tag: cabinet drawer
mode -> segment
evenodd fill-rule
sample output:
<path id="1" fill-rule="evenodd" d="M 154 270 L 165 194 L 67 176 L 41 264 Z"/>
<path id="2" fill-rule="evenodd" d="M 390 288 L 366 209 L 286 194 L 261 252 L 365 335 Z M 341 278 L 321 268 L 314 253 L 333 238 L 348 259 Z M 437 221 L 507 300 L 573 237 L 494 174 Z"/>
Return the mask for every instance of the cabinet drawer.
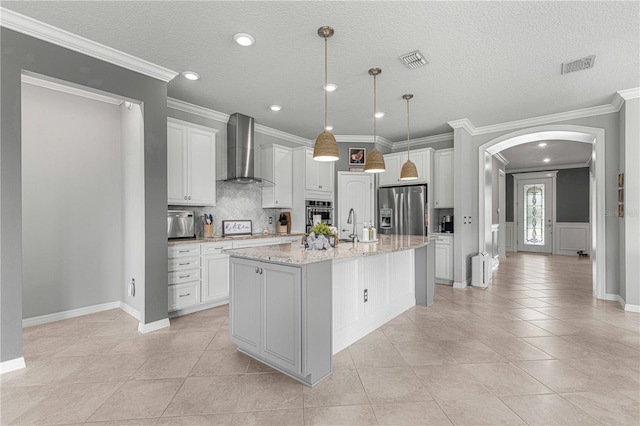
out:
<path id="1" fill-rule="evenodd" d="M 177 244 L 175 245 L 170 245 L 168 248 L 168 258 L 172 258 L 190 256 L 196 256 L 200 254 L 200 244 Z"/>
<path id="2" fill-rule="evenodd" d="M 436 244 L 439 245 L 451 245 L 451 237 L 447 236 L 437 236 Z"/>
<path id="3" fill-rule="evenodd" d="M 184 283 L 189 281 L 200 280 L 200 269 L 190 269 L 190 270 L 170 272 L 168 275 L 168 284 L 175 284 Z"/>
<path id="4" fill-rule="evenodd" d="M 168 303 L 169 311 L 173 311 L 197 304 L 200 302 L 200 282 L 198 281 L 180 284 L 170 285 L 168 291 Z"/>
<path id="5" fill-rule="evenodd" d="M 214 254 L 219 254 L 224 249 L 228 249 L 232 248 L 233 243 L 230 241 L 222 241 L 224 242 L 210 243 L 205 243 L 201 244 L 201 255 Z"/>
<path id="6" fill-rule="evenodd" d="M 182 257 L 170 259 L 168 261 L 168 271 L 182 271 L 182 270 L 198 268 L 200 267 L 200 256 L 194 257 Z"/>

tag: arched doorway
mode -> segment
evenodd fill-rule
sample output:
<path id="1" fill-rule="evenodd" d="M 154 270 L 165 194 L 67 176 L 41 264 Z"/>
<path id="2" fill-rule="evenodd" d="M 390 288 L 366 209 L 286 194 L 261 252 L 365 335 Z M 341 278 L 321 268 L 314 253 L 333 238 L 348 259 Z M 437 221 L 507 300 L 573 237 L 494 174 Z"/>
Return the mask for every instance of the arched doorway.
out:
<path id="1" fill-rule="evenodd" d="M 574 141 L 592 144 L 592 162 L 590 176 L 590 200 L 591 241 L 593 289 L 593 295 L 599 299 L 605 299 L 606 287 L 605 214 L 605 164 L 604 129 L 571 125 L 545 125 L 521 130 L 500 136 L 485 143 L 479 147 L 478 157 L 479 165 L 479 252 L 487 251 L 491 244 L 491 217 L 492 195 L 491 185 L 492 167 L 492 156 L 502 150 L 530 142 L 550 140 L 563 140 Z"/>

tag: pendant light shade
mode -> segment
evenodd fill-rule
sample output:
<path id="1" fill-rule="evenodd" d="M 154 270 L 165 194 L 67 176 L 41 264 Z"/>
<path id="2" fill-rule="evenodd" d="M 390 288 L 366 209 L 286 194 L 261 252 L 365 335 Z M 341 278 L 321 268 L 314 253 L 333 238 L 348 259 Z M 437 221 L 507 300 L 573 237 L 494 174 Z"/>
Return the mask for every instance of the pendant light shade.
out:
<path id="1" fill-rule="evenodd" d="M 314 145 L 313 159 L 317 161 L 335 161 L 339 159 L 339 151 L 335 136 L 326 130 L 327 126 L 327 100 L 327 90 L 323 90 L 324 94 L 325 107 L 324 110 L 325 114 L 324 119 L 324 129 L 318 136 Z M 324 39 L 325 43 L 325 78 L 323 87 L 327 87 L 328 75 L 328 57 L 327 50 L 328 38 L 334 34 L 333 28 L 326 26 L 318 28 L 318 35 Z"/>
<path id="2" fill-rule="evenodd" d="M 407 161 L 403 165 L 401 169 L 400 180 L 414 180 L 418 178 L 418 174 L 416 166 L 410 159 L 410 123 L 409 104 L 409 100 L 414 96 L 411 94 L 405 94 L 402 98 L 406 100 L 407 104 L 407 155 L 408 153 Z"/>
<path id="3" fill-rule="evenodd" d="M 376 115 L 377 109 L 377 94 L 376 77 L 383 71 L 379 68 L 373 68 L 368 71 L 373 77 L 374 96 L 373 109 L 374 118 L 373 119 L 374 125 L 373 127 L 374 133 L 373 137 L 374 147 L 369 153 L 366 158 L 365 167 L 365 172 L 372 173 L 378 173 L 385 172 L 386 168 L 383 155 L 375 146 L 377 138 L 377 119 Z"/>

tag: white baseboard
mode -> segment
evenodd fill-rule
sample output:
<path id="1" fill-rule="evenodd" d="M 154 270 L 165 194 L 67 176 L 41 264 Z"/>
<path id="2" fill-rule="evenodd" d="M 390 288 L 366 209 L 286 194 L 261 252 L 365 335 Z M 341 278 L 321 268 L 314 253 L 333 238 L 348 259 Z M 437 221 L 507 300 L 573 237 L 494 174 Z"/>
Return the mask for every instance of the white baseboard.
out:
<path id="1" fill-rule="evenodd" d="M 139 321 L 141 316 L 139 311 L 127 304 L 123 302 L 120 302 L 120 309 L 134 318 Z"/>
<path id="2" fill-rule="evenodd" d="M 469 283 L 469 280 L 462 282 L 453 282 L 453 288 L 456 289 L 463 289 L 467 287 Z"/>
<path id="3" fill-rule="evenodd" d="M 165 328 L 170 326 L 170 322 L 168 318 L 167 318 L 146 324 L 140 323 L 138 329 L 139 333 L 147 333 L 155 331 L 160 329 Z"/>
<path id="4" fill-rule="evenodd" d="M 5 361 L 0 363 L 0 374 L 8 373 L 9 372 L 14 371 L 25 368 L 26 366 L 25 362 L 24 357 L 19 357 L 21 358 L 16 358 L 11 360 Z"/>
<path id="5" fill-rule="evenodd" d="M 640 305 L 633 305 L 624 303 L 624 310 L 626 311 L 640 313 Z"/>
<path id="6" fill-rule="evenodd" d="M 112 302 L 89 306 L 55 313 L 34 317 L 23 319 L 22 324 L 23 328 L 52 322 L 76 317 L 112 309 L 121 308 L 121 304 L 120 300 L 115 302 Z"/>
<path id="7" fill-rule="evenodd" d="M 620 296 L 616 294 L 612 294 L 606 293 L 605 296 L 604 300 L 612 301 L 616 301 L 624 305 L 624 302 Z"/>
<path id="8" fill-rule="evenodd" d="M 620 295 L 614 294 L 605 294 L 605 298 L 603 299 L 610 301 L 617 301 L 623 309 L 624 310 L 630 312 L 635 312 L 640 313 L 640 305 L 636 305 L 628 304 L 625 301 Z"/>

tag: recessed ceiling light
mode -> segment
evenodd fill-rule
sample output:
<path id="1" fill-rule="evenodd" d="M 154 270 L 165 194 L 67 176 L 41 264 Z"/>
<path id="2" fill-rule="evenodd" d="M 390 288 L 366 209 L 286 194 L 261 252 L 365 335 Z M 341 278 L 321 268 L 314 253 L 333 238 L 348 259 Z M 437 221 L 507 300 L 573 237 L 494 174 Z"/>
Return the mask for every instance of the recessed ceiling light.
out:
<path id="1" fill-rule="evenodd" d="M 277 105 L 273 104 L 275 105 L 270 105 L 269 108 L 271 111 L 279 111 L 283 108 L 279 105 Z"/>
<path id="2" fill-rule="evenodd" d="M 326 132 L 327 131 L 329 131 L 333 130 L 333 126 L 329 126 L 331 125 L 325 127 Z"/>
<path id="3" fill-rule="evenodd" d="M 543 159 L 543 162 L 547 163 L 550 162 L 550 158 L 547 158 Z"/>
<path id="4" fill-rule="evenodd" d="M 537 145 L 540 147 L 545 147 L 547 144 L 548 143 L 542 142 Z"/>
<path id="5" fill-rule="evenodd" d="M 338 86 L 337 85 L 332 83 L 328 83 L 324 88 L 327 92 L 332 92 L 336 90 Z"/>
<path id="6" fill-rule="evenodd" d="M 200 75 L 197 73 L 190 71 L 184 71 L 182 74 L 186 79 L 194 81 L 200 79 Z"/>
<path id="7" fill-rule="evenodd" d="M 384 117 L 385 113 L 383 112 L 377 112 L 376 114 L 375 112 L 375 117 L 377 118 L 381 118 Z"/>
<path id="8" fill-rule="evenodd" d="M 245 47 L 253 45 L 255 42 L 255 38 L 249 34 L 247 33 L 236 33 L 233 37 L 236 42 L 240 45 Z"/>

